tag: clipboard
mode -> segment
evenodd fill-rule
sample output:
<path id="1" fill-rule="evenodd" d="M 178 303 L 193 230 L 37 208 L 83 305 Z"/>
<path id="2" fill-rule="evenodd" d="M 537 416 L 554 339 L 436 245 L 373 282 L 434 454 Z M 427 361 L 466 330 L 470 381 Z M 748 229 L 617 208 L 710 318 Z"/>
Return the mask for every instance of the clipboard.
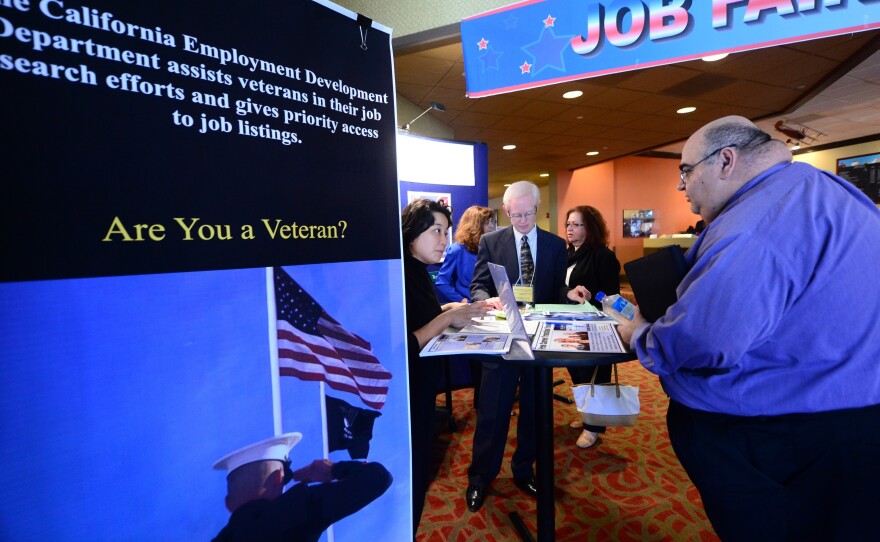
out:
<path id="1" fill-rule="evenodd" d="M 640 311 L 643 317 L 650 322 L 654 322 L 666 313 L 667 308 L 677 301 L 677 288 L 687 272 L 687 268 L 682 247 L 674 244 L 662 248 L 656 252 L 624 264 L 624 270 L 632 288 Z"/>

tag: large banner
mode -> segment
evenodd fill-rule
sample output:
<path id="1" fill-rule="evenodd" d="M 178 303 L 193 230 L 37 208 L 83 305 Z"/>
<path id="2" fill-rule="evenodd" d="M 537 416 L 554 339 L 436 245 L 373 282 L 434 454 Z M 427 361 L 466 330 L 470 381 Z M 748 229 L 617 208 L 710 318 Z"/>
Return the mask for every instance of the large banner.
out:
<path id="1" fill-rule="evenodd" d="M 875 0 L 553 0 L 526 0 L 463 20 L 461 28 L 468 96 L 474 98 L 554 84 L 562 82 L 690 60 L 713 54 L 729 53 L 880 28 L 880 3 Z"/>
<path id="2" fill-rule="evenodd" d="M 183 2 L 31 1 L 0 2 L 0 76 L 4 174 L 0 200 L 0 416 L 0 540 L 210 540 L 228 523 L 226 472 L 211 467 L 227 453 L 281 433 L 302 433 L 289 455 L 293 471 L 321 458 L 380 462 L 394 479 L 389 489 L 334 523 L 322 540 L 411 540 L 408 425 L 398 194 L 396 181 L 394 93 L 389 29 L 322 1 L 252 2 L 225 0 Z"/>
<path id="3" fill-rule="evenodd" d="M 0 280 L 20 280 L 245 267 L 279 262 L 308 263 L 335 260 L 383 259 L 397 256 L 399 247 L 389 240 L 400 238 L 394 180 L 394 118 L 392 70 L 387 35 L 341 15 L 328 17 L 329 8 L 310 2 L 273 2 L 270 8 L 236 1 L 158 2 L 81 2 L 43 0 L 23 9 L 0 7 L 0 76 L 3 82 L 4 180 L 0 225 L 3 261 Z"/>

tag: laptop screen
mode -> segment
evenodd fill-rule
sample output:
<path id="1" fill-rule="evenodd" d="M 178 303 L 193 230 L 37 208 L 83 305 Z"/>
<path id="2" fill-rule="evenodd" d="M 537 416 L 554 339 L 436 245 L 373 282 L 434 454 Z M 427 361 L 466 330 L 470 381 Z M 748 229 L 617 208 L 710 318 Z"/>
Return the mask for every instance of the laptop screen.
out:
<path id="1" fill-rule="evenodd" d="M 508 325 L 514 338 L 528 339 L 524 324 L 505 268 L 501 265 L 492 263 L 488 263 L 490 273 L 503 308 Z"/>

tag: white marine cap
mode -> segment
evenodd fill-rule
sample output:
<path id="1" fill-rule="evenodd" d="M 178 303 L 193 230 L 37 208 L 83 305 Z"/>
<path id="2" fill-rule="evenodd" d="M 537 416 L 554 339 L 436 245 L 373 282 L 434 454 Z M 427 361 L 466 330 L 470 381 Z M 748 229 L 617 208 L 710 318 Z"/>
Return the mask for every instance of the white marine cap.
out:
<path id="1" fill-rule="evenodd" d="M 302 439 L 302 434 L 298 432 L 292 432 L 273 437 L 251 444 L 224 456 L 213 465 L 213 469 L 220 470 L 226 470 L 230 473 L 243 465 L 258 461 L 269 460 L 287 461 L 290 450 Z"/>

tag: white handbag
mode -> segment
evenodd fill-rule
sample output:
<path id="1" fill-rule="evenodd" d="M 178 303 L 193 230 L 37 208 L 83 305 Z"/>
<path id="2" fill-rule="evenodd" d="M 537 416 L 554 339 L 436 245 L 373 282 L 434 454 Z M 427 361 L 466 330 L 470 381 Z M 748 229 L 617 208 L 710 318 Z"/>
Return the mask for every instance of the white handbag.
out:
<path id="1" fill-rule="evenodd" d="M 580 413 L 585 424 L 597 426 L 630 426 L 635 425 L 640 411 L 640 404 L 638 396 L 639 387 L 619 384 L 616 363 L 613 367 L 614 377 L 614 382 L 607 384 L 594 384 L 598 368 L 595 367 L 590 383 L 571 387 L 576 403 L 577 409 Z"/>

